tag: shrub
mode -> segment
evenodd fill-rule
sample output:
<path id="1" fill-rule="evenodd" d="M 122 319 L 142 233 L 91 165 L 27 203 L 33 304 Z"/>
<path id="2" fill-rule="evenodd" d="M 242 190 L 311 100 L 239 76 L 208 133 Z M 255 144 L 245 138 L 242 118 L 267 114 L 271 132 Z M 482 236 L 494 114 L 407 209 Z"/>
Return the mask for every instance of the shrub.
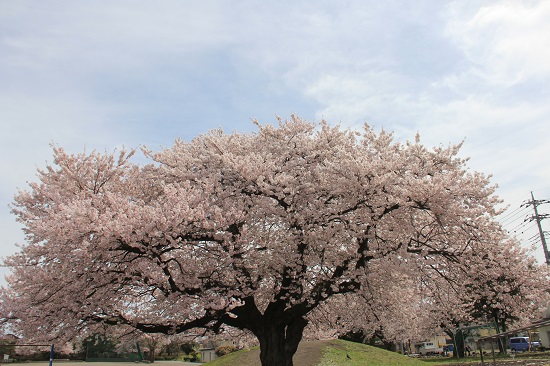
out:
<path id="1" fill-rule="evenodd" d="M 225 346 L 220 346 L 215 349 L 215 354 L 219 357 L 223 356 L 236 351 L 238 350 L 238 348 L 232 345 L 229 345 Z"/>

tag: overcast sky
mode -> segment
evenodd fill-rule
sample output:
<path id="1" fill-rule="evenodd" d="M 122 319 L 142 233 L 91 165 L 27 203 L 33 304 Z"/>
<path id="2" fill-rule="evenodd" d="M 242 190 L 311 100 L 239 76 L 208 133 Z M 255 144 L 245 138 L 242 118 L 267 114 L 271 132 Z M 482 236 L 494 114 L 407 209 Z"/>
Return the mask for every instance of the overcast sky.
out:
<path id="1" fill-rule="evenodd" d="M 424 144 L 436 146 L 465 142 L 460 156 L 470 158 L 470 169 L 493 175 L 492 182 L 499 185 L 498 193 L 511 208 L 505 227 L 523 233 L 525 245 L 536 244 L 535 257 L 543 259 L 534 224 L 519 225 L 533 208 L 518 208 L 534 192 L 537 199 L 550 199 L 550 1 L 444 1 L 440 0 L 394 1 L 280 1 L 166 1 L 0 0 L 0 257 L 14 253 L 24 237 L 8 206 L 18 188 L 26 188 L 26 181 L 34 181 L 36 168 L 52 161 L 51 142 L 73 153 L 96 150 L 113 152 L 114 148 L 146 146 L 155 150 L 170 146 L 177 136 L 187 140 L 210 129 L 220 127 L 227 131 L 254 131 L 253 118 L 263 123 L 276 123 L 275 115 L 287 117 L 293 112 L 306 119 L 356 128 L 367 122 L 376 127 L 394 131 L 397 141 L 411 140 L 418 131 Z M 550 204 L 538 206 L 541 212 L 550 213 Z"/>

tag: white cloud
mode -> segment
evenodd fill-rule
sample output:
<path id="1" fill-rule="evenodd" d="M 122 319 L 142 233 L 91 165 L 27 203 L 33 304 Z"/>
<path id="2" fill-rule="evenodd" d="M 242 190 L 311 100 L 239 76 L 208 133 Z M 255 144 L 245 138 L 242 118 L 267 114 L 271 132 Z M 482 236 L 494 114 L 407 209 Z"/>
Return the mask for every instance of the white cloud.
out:
<path id="1" fill-rule="evenodd" d="M 342 121 L 356 124 L 366 121 L 395 131 L 398 139 L 410 139 L 417 130 L 426 144 L 433 145 L 463 142 L 462 157 L 471 157 L 469 164 L 470 168 L 493 175 L 492 181 L 500 186 L 498 192 L 513 208 L 528 199 L 529 191 L 540 189 L 541 198 L 550 194 L 550 171 L 547 159 L 550 154 L 550 144 L 546 141 L 550 135 L 550 108 L 548 104 L 550 77 L 550 43 L 549 2 L 509 2 L 497 1 L 486 7 L 480 7 L 460 1 L 450 5 L 443 23 L 432 25 L 431 29 L 446 37 L 447 43 L 440 39 L 427 43 L 429 38 L 424 37 L 420 43 L 413 43 L 413 47 L 424 44 L 424 51 L 430 52 L 429 45 L 434 47 L 430 55 L 408 54 L 419 58 L 419 65 L 431 70 L 426 74 L 409 67 L 400 67 L 395 51 L 367 58 L 359 68 L 333 69 L 324 74 L 318 74 L 305 90 L 306 94 L 318 102 L 317 118 L 324 117 L 331 121 Z M 454 62 L 437 63 L 442 55 L 448 52 L 455 57 Z M 401 33 L 395 29 L 413 29 L 406 22 L 393 25 L 392 32 Z M 405 46 L 397 38 L 391 46 L 402 51 Z M 403 41 L 414 38 L 404 36 Z M 386 67 L 376 67 L 385 63 Z"/>
<path id="2" fill-rule="evenodd" d="M 99 5 L 81 1 L 54 0 L 47 2 L 0 0 L 0 124 L 4 133 L 0 135 L 3 156 L 2 169 L 11 173 L 0 178 L 0 199 L 10 200 L 16 186 L 34 178 L 34 168 L 50 158 L 49 142 L 56 142 L 76 152 L 85 149 L 109 149 L 122 144 L 132 147 L 140 144 L 168 146 L 177 136 L 186 133 L 194 135 L 216 126 L 229 130 L 250 128 L 249 118 L 296 113 L 303 116 L 355 127 L 365 122 L 396 131 L 397 139 L 411 139 L 418 130 L 426 143 L 432 145 L 465 142 L 463 154 L 472 157 L 472 167 L 493 174 L 505 198 L 511 201 L 528 192 L 533 181 L 549 181 L 546 156 L 550 156 L 545 138 L 548 134 L 550 60 L 550 1 L 517 2 L 492 1 L 483 6 L 474 1 L 447 2 L 424 0 L 408 4 L 400 1 L 280 1 L 276 2 L 238 1 L 166 1 L 154 3 L 132 0 L 117 0 Z M 6 223 L 7 210 L 2 208 L 0 219 Z M 11 249 L 15 236 L 4 245 Z M 11 226 L 1 231 L 14 233 Z"/>
<path id="3" fill-rule="evenodd" d="M 548 20 L 550 16 L 550 1 L 524 2 L 500 1 L 479 9 L 473 17 L 469 14 L 464 15 L 464 9 L 457 5 L 452 13 L 454 17 L 447 26 L 446 33 L 464 53 L 473 66 L 470 71 L 474 77 L 480 77 L 492 84 L 506 86 L 527 81 L 534 78 L 542 77 L 546 78 L 550 76 L 550 65 L 547 61 L 550 57 L 550 24 Z"/>

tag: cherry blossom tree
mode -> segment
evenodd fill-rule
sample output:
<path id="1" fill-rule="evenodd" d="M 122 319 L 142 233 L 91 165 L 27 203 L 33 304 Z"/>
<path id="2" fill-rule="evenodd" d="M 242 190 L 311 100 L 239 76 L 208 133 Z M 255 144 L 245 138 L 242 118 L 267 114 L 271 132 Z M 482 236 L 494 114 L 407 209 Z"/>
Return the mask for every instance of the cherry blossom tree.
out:
<path id="1" fill-rule="evenodd" d="M 466 292 L 469 296 L 472 304 L 471 315 L 476 318 L 484 318 L 495 324 L 496 332 L 507 332 L 512 325 L 519 326 L 526 326 L 532 321 L 543 317 L 543 312 L 550 299 L 548 292 L 549 284 L 549 274 L 547 265 L 538 265 L 534 258 L 530 255 L 514 241 L 504 239 L 491 251 L 487 251 L 479 254 L 484 256 L 482 261 L 476 264 L 475 269 L 465 282 Z M 500 352 L 506 353 L 506 345 L 499 340 Z"/>
<path id="2" fill-rule="evenodd" d="M 438 328 L 440 318 L 434 317 L 426 300 L 428 296 L 421 288 L 421 282 L 417 276 L 411 276 L 410 268 L 405 267 L 397 261 L 395 267 L 388 263 L 383 266 L 377 267 L 378 271 L 374 272 L 364 281 L 360 290 L 340 296 L 322 304 L 315 309 L 308 318 L 310 329 L 306 329 L 305 338 L 315 338 L 319 333 L 325 338 L 338 336 L 364 343 L 368 343 L 375 337 L 386 342 L 388 349 L 398 342 L 428 338 L 433 335 L 434 329 Z"/>
<path id="3" fill-rule="evenodd" d="M 425 296 L 424 309 L 436 323 L 431 326 L 432 330 L 439 327 L 453 339 L 456 351 L 453 356 L 464 357 L 464 331 L 492 323 L 498 333 L 507 331 L 512 327 L 526 326 L 534 320 L 542 318 L 544 309 L 549 302 L 549 274 L 547 265 L 537 264 L 535 258 L 522 248 L 518 242 L 512 239 L 502 230 L 494 230 L 491 240 L 473 249 L 473 255 L 482 259 L 468 262 L 462 271 L 455 271 L 452 278 L 422 276 L 420 280 L 423 286 L 423 292 Z M 506 351 L 502 343 L 500 347 L 501 353 Z"/>
<path id="4" fill-rule="evenodd" d="M 485 316 L 495 322 L 502 332 L 506 332 L 512 324 L 526 325 L 527 321 L 543 317 L 544 306 L 548 300 L 548 268 L 537 264 L 534 258 L 526 254 L 525 250 L 509 241 L 499 246 L 497 251 L 485 253 L 485 257 L 482 263 L 483 267 L 478 270 L 475 275 L 471 276 L 467 286 L 469 292 L 477 295 L 472 298 L 475 311 L 474 315 Z"/>
<path id="5" fill-rule="evenodd" d="M 96 324 L 125 325 L 147 333 L 176 334 L 199 328 L 219 330 L 226 326 L 246 330 L 258 337 L 262 366 L 292 366 L 292 357 L 317 308 L 358 295 L 353 301 L 390 306 L 392 285 L 384 291 L 384 281 L 393 282 L 390 271 L 418 277 L 418 273 L 450 279 L 454 273 L 483 259 L 479 256 L 494 232 L 497 199 L 487 176 L 467 170 L 466 161 L 457 156 L 460 146 L 427 148 L 418 141 L 402 143 L 394 141 L 391 133 L 377 132 L 367 125 L 359 132 L 307 122 L 295 116 L 275 126 L 257 124 L 258 132 L 245 134 L 213 131 L 187 142 L 178 139 L 171 148 L 156 153 L 145 150 L 152 163 L 140 166 L 129 161 L 134 151 L 115 154 L 86 153 L 72 155 L 55 146 L 53 164 L 38 173 L 39 181 L 16 195 L 12 210 L 24 227 L 27 243 L 4 262 L 13 269 L 2 292 L 2 316 L 12 327 L 29 336 L 50 338 L 90 331 Z"/>

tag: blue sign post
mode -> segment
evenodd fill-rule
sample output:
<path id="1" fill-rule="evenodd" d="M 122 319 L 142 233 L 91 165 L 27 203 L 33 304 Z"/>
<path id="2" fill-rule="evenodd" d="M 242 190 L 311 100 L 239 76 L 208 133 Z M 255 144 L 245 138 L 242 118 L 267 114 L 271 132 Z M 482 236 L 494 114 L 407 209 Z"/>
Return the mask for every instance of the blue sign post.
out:
<path id="1" fill-rule="evenodd" d="M 52 343 L 50 351 L 50 355 L 49 366 L 52 366 L 54 357 L 54 346 Z"/>

